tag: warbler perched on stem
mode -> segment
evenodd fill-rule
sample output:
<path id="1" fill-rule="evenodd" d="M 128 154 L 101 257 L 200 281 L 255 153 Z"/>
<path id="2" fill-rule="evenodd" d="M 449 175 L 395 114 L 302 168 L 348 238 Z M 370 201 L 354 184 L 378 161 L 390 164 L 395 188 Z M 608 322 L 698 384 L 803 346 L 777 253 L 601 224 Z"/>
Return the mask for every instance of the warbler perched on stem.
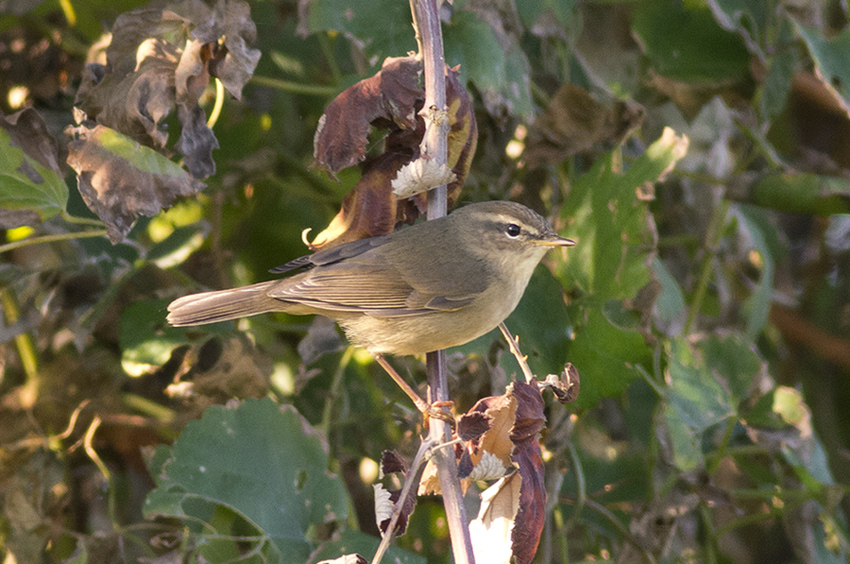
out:
<path id="1" fill-rule="evenodd" d="M 538 263 L 550 248 L 575 245 L 572 240 L 559 237 L 542 216 L 515 202 L 493 201 L 466 205 L 442 218 L 413 225 L 386 235 L 351 242 L 293 260 L 270 271 L 279 274 L 302 268 L 307 269 L 293 276 L 232 289 L 194 294 L 177 299 L 168 306 L 168 322 L 174 326 L 199 325 L 277 311 L 298 315 L 321 314 L 339 323 L 351 343 L 375 354 L 411 355 L 462 345 L 492 330 L 510 314 L 517 305 Z"/>
<path id="2" fill-rule="evenodd" d="M 383 354 L 412 355 L 462 345 L 494 329 L 515 309 L 538 263 L 550 248 L 575 245 L 572 240 L 559 237 L 543 217 L 519 203 L 495 201 L 467 205 L 444 217 L 403 228 L 388 235 L 353 241 L 291 261 L 270 271 L 281 274 L 303 268 L 307 270 L 285 278 L 227 290 L 199 293 L 180 298 L 169 304 L 167 321 L 174 326 L 200 325 L 276 311 L 297 315 L 320 314 L 338 322 L 352 344 L 367 349 L 422 411 L 453 423 L 449 416 L 426 403 L 383 358 Z"/>

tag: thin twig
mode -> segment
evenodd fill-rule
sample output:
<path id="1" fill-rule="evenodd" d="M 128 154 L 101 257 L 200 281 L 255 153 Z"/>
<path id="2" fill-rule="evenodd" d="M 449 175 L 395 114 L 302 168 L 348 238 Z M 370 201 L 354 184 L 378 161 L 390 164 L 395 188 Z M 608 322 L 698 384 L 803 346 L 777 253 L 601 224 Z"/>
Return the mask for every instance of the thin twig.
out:
<path id="1" fill-rule="evenodd" d="M 86 238 L 106 236 L 108 231 L 104 230 L 97 230 L 57 234 L 32 237 L 9 243 L 0 246 L 0 254 L 14 249 L 31 245 L 60 241 Z"/>
<path id="2" fill-rule="evenodd" d="M 332 96 L 337 93 L 337 89 L 333 87 L 328 86 L 310 85 L 277 79 L 269 77 L 257 75 L 253 75 L 249 81 L 253 84 L 274 88 L 286 92 L 297 94 L 324 96 Z"/>
<path id="3" fill-rule="evenodd" d="M 519 364 L 527 383 L 533 383 L 536 379 L 527 362 L 527 356 L 523 355 L 519 347 L 519 338 L 512 335 L 508 329 L 504 322 L 500 322 L 499 327 L 509 346 L 510 350 L 517 360 Z"/>
<path id="4" fill-rule="evenodd" d="M 427 461 L 428 455 L 435 443 L 430 437 L 422 442 L 406 475 L 399 499 L 395 505 L 391 518 L 386 530 L 383 535 L 381 542 L 370 564 L 379 564 L 389 546 L 392 540 L 396 526 L 402 510 L 414 484 L 418 486 L 419 480 L 416 479 L 425 463 Z"/>

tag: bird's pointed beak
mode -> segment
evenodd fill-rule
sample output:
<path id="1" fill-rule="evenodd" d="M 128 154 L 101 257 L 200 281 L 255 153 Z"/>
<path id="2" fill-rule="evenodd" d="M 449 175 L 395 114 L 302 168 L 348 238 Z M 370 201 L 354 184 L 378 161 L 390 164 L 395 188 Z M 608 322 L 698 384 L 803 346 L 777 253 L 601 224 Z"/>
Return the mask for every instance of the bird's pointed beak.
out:
<path id="1" fill-rule="evenodd" d="M 556 236 L 552 236 L 544 239 L 540 239 L 536 242 L 541 246 L 554 247 L 570 247 L 576 244 L 573 240 Z"/>

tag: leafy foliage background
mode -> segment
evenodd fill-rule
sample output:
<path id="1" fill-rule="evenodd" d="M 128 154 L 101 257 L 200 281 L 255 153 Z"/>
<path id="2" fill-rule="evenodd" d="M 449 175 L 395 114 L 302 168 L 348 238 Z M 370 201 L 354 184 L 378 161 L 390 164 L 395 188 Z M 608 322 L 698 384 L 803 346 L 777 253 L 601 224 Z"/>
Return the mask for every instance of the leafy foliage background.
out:
<path id="1" fill-rule="evenodd" d="M 517 199 L 546 214 L 579 245 L 542 266 L 509 324 L 539 376 L 576 364 L 582 391 L 574 407 L 551 406 L 544 443 L 548 518 L 537 562 L 846 562 L 850 373 L 850 119 L 848 17 L 845 4 L 740 0 L 575 3 L 551 0 L 493 3 L 459 0 L 443 8 L 446 57 L 474 98 L 479 147 L 458 200 Z M 353 3 L 330 0 L 250 2 L 260 60 L 244 88 L 231 89 L 210 139 L 197 115 L 165 111 L 168 134 L 101 145 L 132 165 L 115 175 L 134 187 L 144 179 L 168 195 L 149 212 L 144 196 L 117 230 L 87 208 L 72 169 L 83 175 L 74 141 L 63 133 L 101 35 L 142 1 L 0 2 L 0 87 L 4 117 L 0 134 L 0 293 L 4 309 L 0 335 L 0 477 L 2 549 L 7 562 L 263 561 L 299 562 L 373 550 L 372 467 L 384 449 L 414 452 L 418 416 L 367 355 L 347 348 L 333 327 L 321 320 L 269 315 L 220 326 L 177 331 L 163 323 L 168 301 L 201 288 L 223 288 L 265 279 L 268 269 L 305 253 L 300 231 L 326 227 L 361 174 L 355 166 L 338 172 L 338 181 L 312 168 L 313 136 L 326 105 L 347 87 L 379 70 L 383 59 L 416 49 L 407 4 L 393 0 Z M 500 393 L 516 365 L 494 333 L 449 353 L 456 405 L 463 411 L 484 395 Z M 450 561 L 448 539 L 438 499 L 422 498 L 395 555 L 404 562 Z M 401 370 L 422 382 L 420 359 L 395 359 Z M 205 141 L 184 151 L 177 140 L 188 128 Z M 199 89 L 198 107 L 213 111 L 213 85 Z M 269 397 L 290 406 L 282 411 L 267 399 L 220 407 L 231 399 Z M 379 154 L 383 139 L 375 132 L 368 151 Z M 256 480 L 255 467 L 272 468 L 265 480 Z"/>

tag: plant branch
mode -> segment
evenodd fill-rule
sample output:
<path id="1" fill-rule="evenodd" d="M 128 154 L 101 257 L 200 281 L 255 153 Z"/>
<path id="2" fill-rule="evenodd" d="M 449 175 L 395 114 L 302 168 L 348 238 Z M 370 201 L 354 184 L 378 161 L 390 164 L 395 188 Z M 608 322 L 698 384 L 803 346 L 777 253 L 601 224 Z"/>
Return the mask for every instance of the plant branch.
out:
<path id="1" fill-rule="evenodd" d="M 97 230 L 78 232 L 73 232 L 60 234 L 32 237 L 9 243 L 0 246 L 0 253 L 7 252 L 19 248 L 31 245 L 53 242 L 78 239 L 105 236 L 108 234 L 104 228 L 103 230 Z"/>
<path id="2" fill-rule="evenodd" d="M 515 357 L 519 364 L 527 383 L 533 383 L 536 379 L 527 362 L 527 356 L 523 355 L 519 347 L 519 338 L 512 335 L 504 322 L 500 322 L 499 328 L 507 342 L 511 352 Z"/>
<path id="3" fill-rule="evenodd" d="M 289 93 L 322 96 L 332 96 L 337 93 L 336 88 L 328 86 L 309 85 L 257 75 L 253 75 L 249 82 L 258 85 L 274 88 Z"/>
<path id="4" fill-rule="evenodd" d="M 420 472 L 428 458 L 426 457 L 436 443 L 430 438 L 422 441 L 409 470 L 407 474 L 398 500 L 394 507 L 392 516 L 386 530 L 383 535 L 381 542 L 370 564 L 379 564 L 389 546 L 394 534 L 395 529 L 408 496 L 412 495 L 411 491 L 414 484 L 418 485 L 419 481 L 416 477 Z"/>
<path id="5" fill-rule="evenodd" d="M 420 114 L 425 121 L 426 127 L 420 147 L 420 158 L 434 161 L 438 166 L 447 164 L 449 122 L 447 118 L 445 61 L 437 0 L 410 0 L 416 38 L 424 69 L 425 100 Z M 433 455 L 440 483 L 455 564 L 474 564 L 474 559 L 463 495 L 457 475 L 457 467 L 453 451 L 440 449 Z M 430 402 L 448 401 L 445 351 L 437 351 L 427 354 L 427 368 Z M 445 216 L 447 212 L 447 189 L 444 184 L 429 191 L 427 199 L 427 216 L 429 220 Z M 451 427 L 444 421 L 432 420 L 430 424 L 429 440 L 441 443 L 451 440 Z"/>

